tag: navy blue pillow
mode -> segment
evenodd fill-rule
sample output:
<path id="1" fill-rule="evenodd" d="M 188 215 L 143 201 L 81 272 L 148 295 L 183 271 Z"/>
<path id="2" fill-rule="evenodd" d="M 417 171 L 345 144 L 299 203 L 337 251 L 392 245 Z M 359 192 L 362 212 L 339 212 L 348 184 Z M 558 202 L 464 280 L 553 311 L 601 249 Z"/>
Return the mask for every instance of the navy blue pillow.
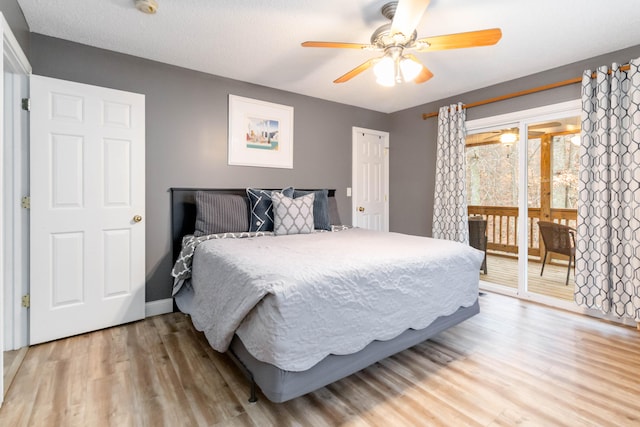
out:
<path id="1" fill-rule="evenodd" d="M 272 190 L 267 190 L 251 188 L 246 189 L 250 204 L 250 221 L 249 232 L 265 231 L 274 231 L 274 223 L 273 206 L 271 197 L 272 193 Z M 282 189 L 283 194 L 288 197 L 293 198 L 294 192 L 293 186 Z"/>
<path id="2" fill-rule="evenodd" d="M 316 194 L 313 207 L 314 223 L 314 229 L 331 230 L 331 224 L 328 205 L 328 189 L 320 189 L 322 190 L 306 191 L 295 190 L 293 197 L 296 198 L 312 193 Z"/>

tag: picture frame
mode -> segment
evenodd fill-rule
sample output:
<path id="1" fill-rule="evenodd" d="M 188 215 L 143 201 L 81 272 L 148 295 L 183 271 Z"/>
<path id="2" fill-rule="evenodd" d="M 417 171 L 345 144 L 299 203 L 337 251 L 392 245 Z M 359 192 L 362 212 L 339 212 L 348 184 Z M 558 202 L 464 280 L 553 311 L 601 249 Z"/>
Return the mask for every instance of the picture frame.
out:
<path id="1" fill-rule="evenodd" d="M 228 161 L 228 165 L 293 169 L 293 107 L 238 96 L 229 94 Z"/>

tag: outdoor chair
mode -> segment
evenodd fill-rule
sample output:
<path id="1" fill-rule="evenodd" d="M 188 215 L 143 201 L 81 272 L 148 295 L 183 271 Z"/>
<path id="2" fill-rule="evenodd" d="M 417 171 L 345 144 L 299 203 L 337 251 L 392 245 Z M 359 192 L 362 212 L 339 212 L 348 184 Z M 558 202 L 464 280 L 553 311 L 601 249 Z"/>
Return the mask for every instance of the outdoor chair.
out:
<path id="1" fill-rule="evenodd" d="M 485 275 L 487 274 L 487 234 L 486 236 L 487 221 L 481 216 L 470 216 L 468 220 L 469 228 L 469 245 L 484 252 L 484 259 L 480 269 L 483 270 Z"/>
<path id="2" fill-rule="evenodd" d="M 550 252 L 561 254 L 569 257 L 566 281 L 565 285 L 569 285 L 568 284 L 572 261 L 575 269 L 575 229 L 565 225 L 552 222 L 540 221 L 538 223 L 541 237 L 544 243 L 545 251 L 540 275 L 542 276 L 547 258 L 547 254 Z"/>

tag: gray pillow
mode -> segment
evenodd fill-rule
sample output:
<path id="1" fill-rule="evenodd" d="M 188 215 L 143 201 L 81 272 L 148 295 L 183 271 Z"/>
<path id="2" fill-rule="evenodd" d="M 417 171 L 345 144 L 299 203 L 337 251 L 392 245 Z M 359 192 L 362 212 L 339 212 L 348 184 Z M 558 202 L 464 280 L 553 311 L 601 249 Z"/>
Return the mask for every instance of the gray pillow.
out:
<path id="1" fill-rule="evenodd" d="M 328 203 L 328 208 L 330 220 L 330 224 L 333 225 L 341 225 L 342 223 L 340 219 L 340 218 L 335 197 L 330 197 Z"/>
<path id="2" fill-rule="evenodd" d="M 313 208 L 315 196 L 313 192 L 307 195 L 294 199 L 286 196 L 278 192 L 274 192 L 272 196 L 274 217 L 274 235 L 306 234 L 311 233 L 314 228 Z"/>
<path id="3" fill-rule="evenodd" d="M 328 190 L 326 189 L 320 189 L 322 190 L 306 191 L 294 190 L 294 199 L 312 193 L 316 194 L 313 208 L 314 222 L 314 229 L 331 230 L 331 225 L 329 213 Z"/>
<path id="4" fill-rule="evenodd" d="M 198 236 L 230 232 L 246 232 L 249 228 L 249 215 L 247 202 L 245 197 L 238 195 L 206 192 L 202 191 L 195 192 L 196 212 L 196 218 L 194 235 Z"/>
<path id="5" fill-rule="evenodd" d="M 253 232 L 262 231 L 273 231 L 274 227 L 273 212 L 273 207 L 271 198 L 273 191 L 253 188 L 247 188 L 246 192 L 249 199 L 250 213 L 250 218 L 249 231 Z M 294 191 L 293 187 L 288 187 L 282 190 L 283 194 L 289 197 L 293 197 Z"/>

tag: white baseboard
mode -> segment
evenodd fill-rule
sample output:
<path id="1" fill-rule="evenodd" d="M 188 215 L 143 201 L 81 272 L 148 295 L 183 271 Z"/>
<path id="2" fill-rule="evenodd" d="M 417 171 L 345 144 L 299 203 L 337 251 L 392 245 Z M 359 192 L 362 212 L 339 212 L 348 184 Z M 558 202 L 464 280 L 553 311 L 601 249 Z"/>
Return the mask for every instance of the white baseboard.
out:
<path id="1" fill-rule="evenodd" d="M 173 300 L 174 299 L 170 298 L 165 299 L 147 302 L 145 304 L 145 317 L 149 317 L 157 315 L 169 313 L 173 312 Z"/>

